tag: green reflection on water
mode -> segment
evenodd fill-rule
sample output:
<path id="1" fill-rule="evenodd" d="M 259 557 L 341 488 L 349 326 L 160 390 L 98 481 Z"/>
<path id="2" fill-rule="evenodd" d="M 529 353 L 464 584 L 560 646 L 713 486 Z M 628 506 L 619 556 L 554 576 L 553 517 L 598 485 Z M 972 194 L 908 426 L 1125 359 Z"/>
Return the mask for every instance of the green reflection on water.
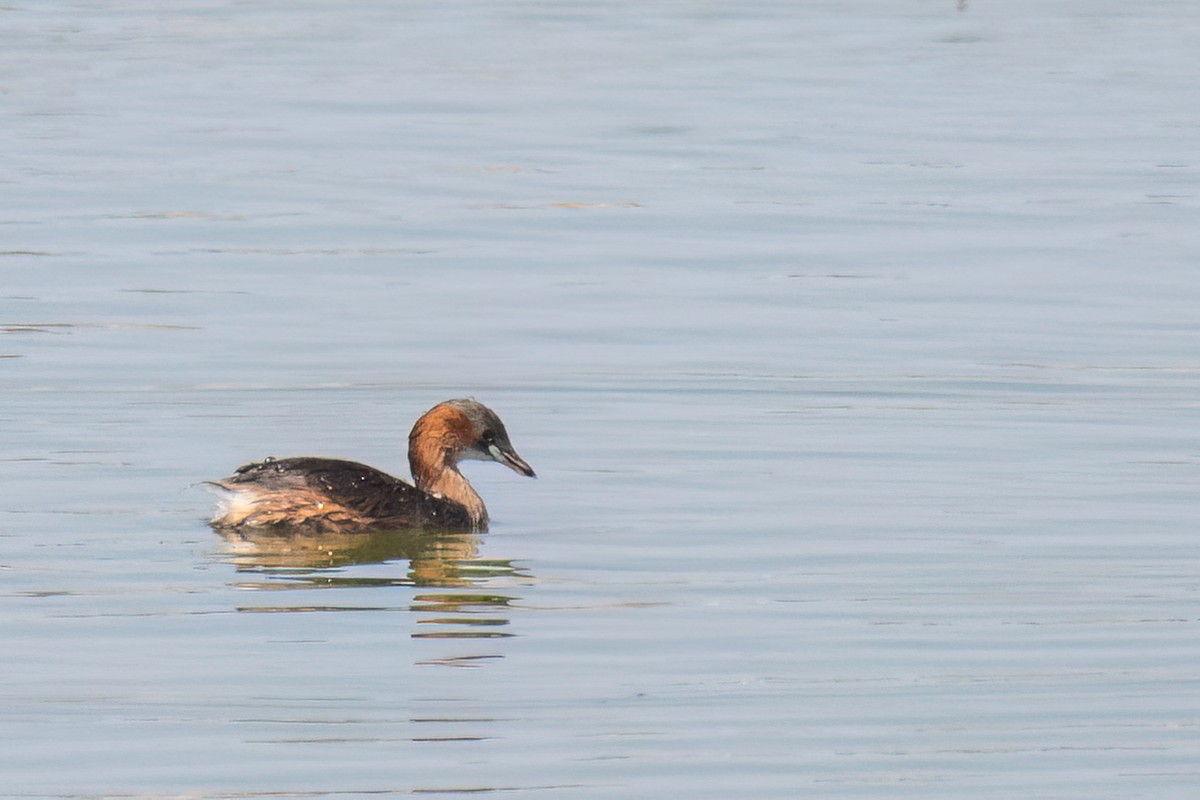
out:
<path id="1" fill-rule="evenodd" d="M 238 611 L 252 613 L 374 612 L 395 611 L 433 615 L 418 621 L 423 630 L 410 634 L 417 639 L 504 639 L 515 635 L 498 629 L 510 625 L 510 620 L 500 614 L 519 598 L 487 590 L 490 582 L 532 579 L 528 573 L 508 559 L 479 558 L 480 535 L 468 533 L 442 533 L 414 530 L 401 530 L 324 534 L 295 533 L 284 529 L 218 530 L 225 543 L 225 558 L 234 565 L 242 579 L 237 588 L 263 591 L 328 589 L 401 588 L 412 587 L 437 590 L 413 595 L 394 605 L 363 604 L 295 603 L 238 606 Z M 404 574 L 380 576 L 350 573 L 357 566 L 408 561 Z"/>
<path id="2" fill-rule="evenodd" d="M 360 587 L 405 585 L 423 587 L 466 587 L 499 577 L 529 577 L 508 559 L 478 558 L 480 535 L 468 533 L 440 533 L 416 530 L 396 530 L 335 534 L 295 534 L 282 529 L 239 529 L 219 532 L 225 541 L 227 559 L 242 573 L 259 573 L 287 585 L 311 587 Z M 403 560 L 409 561 L 409 570 L 404 577 L 380 577 L 337 574 L 340 569 L 357 565 L 388 563 Z M 244 588 L 259 588 L 259 583 Z"/>

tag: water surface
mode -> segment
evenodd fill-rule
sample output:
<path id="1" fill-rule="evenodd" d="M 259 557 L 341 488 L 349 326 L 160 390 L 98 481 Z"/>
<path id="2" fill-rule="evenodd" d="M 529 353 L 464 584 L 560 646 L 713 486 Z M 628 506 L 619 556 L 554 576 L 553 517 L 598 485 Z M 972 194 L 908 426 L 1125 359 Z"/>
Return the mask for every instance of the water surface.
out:
<path id="1" fill-rule="evenodd" d="M 1196 244 L 1198 13 L 1189 2 L 1124 3 L 1057 3 L 708 3 L 377 3 L 9 4 L 0 13 L 0 422 L 0 717 L 4 798 L 453 796 L 479 792 L 519 797 L 1192 798 L 1200 784 L 1200 553 L 1195 542 L 1198 390 Z M 403 474 L 407 428 L 433 402 L 470 394 L 499 411 L 537 482 L 482 463 L 467 466 L 495 521 L 484 536 L 383 535 L 345 541 L 226 541 L 205 526 L 213 501 L 198 485 L 254 458 L 312 453 L 354 458 Z"/>

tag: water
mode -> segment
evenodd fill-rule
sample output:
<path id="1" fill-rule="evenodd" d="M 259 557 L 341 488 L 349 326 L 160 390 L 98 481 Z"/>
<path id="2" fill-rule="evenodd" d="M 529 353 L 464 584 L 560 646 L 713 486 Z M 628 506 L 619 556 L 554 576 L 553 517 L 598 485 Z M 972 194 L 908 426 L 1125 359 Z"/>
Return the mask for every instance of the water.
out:
<path id="1" fill-rule="evenodd" d="M 479 792 L 518 797 L 1192 798 L 1200 784 L 1200 555 L 1195 541 L 1198 397 L 1196 200 L 1200 13 L 1188 2 L 949 3 L 548 4 L 19 3 L 0 8 L 0 425 L 1 795 L 14 798 L 455 796 Z M 435 401 L 472 394 L 495 408 L 540 479 L 527 482 L 491 464 L 468 467 L 494 518 L 486 536 L 378 537 L 347 541 L 227 542 L 204 526 L 212 500 L 194 484 L 264 455 L 343 455 L 403 473 L 407 427 Z"/>

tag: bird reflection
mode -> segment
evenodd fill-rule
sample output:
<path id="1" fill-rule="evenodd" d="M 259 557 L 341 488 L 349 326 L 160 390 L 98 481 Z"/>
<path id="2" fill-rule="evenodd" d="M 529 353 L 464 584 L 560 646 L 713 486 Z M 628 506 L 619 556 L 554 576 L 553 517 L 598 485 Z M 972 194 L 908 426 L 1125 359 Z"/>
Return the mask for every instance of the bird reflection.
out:
<path id="1" fill-rule="evenodd" d="M 435 533 L 417 530 L 399 530 L 347 533 L 306 533 L 274 528 L 240 528 L 218 531 L 223 538 L 226 557 L 241 572 L 257 572 L 296 580 L 311 572 L 305 583 L 354 586 L 385 584 L 402 584 L 423 587 L 461 587 L 474 585 L 485 579 L 504 574 L 515 574 L 517 570 L 510 561 L 478 559 L 480 536 L 470 533 Z M 375 564 L 407 560 L 409 567 L 406 577 L 385 579 L 330 575 L 327 571 L 356 565 Z"/>
<path id="2" fill-rule="evenodd" d="M 509 560 L 480 558 L 480 535 L 472 533 L 443 533 L 409 529 L 347 533 L 313 533 L 284 528 L 246 527 L 220 530 L 225 557 L 244 578 L 237 587 L 259 591 L 343 589 L 347 590 L 343 602 L 313 602 L 318 596 L 306 591 L 288 596 L 292 602 L 240 605 L 238 612 L 253 613 L 410 611 L 416 613 L 418 626 L 410 635 L 415 639 L 505 639 L 514 635 L 508 632 L 510 604 L 519 599 L 498 587 L 529 581 L 532 576 Z M 473 651 L 469 653 L 442 653 L 430 660 L 416 662 L 458 667 L 478 666 L 503 654 Z M 360 604 L 364 596 L 351 591 L 374 587 L 415 587 L 430 591 L 385 595 L 401 603 Z M 357 566 L 385 564 L 385 575 Z M 394 566 L 407 560 L 406 573 L 396 575 Z M 385 596 L 371 593 L 377 600 Z"/>

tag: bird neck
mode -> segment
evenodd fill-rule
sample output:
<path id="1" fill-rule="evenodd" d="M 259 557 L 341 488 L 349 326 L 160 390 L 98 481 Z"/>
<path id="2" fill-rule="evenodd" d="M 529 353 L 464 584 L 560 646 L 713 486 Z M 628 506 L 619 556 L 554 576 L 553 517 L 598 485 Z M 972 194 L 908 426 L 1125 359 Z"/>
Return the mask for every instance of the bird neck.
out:
<path id="1" fill-rule="evenodd" d="M 486 527 L 488 520 L 487 510 L 482 499 L 467 479 L 453 466 L 447 466 L 434 480 L 425 485 L 418 482 L 417 486 L 430 494 L 444 498 L 463 506 L 471 519 L 474 528 L 481 529 Z"/>
<path id="2" fill-rule="evenodd" d="M 409 457 L 411 471 L 416 486 L 428 494 L 448 500 L 463 506 L 476 528 L 485 528 L 488 518 L 486 508 L 481 497 L 457 468 L 457 462 L 451 454 L 456 450 L 444 442 L 444 437 L 436 435 L 423 436 L 414 431 L 414 436 L 410 438 Z"/>

